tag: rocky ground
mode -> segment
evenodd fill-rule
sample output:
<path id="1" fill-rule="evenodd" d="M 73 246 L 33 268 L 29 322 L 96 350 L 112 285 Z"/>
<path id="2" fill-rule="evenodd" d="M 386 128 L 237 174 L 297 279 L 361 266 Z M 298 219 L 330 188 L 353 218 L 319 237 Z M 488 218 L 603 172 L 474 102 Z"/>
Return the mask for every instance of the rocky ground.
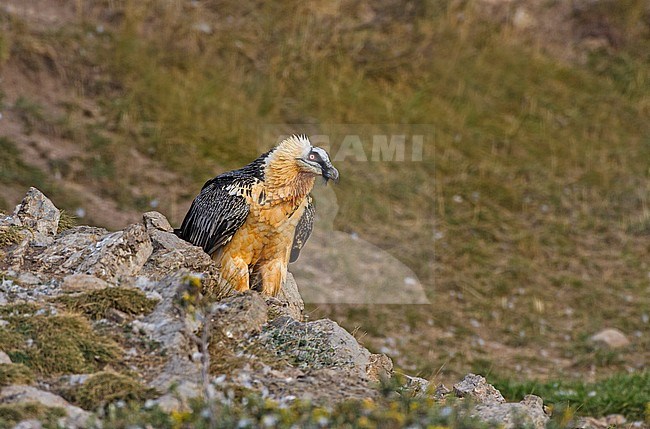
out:
<path id="1" fill-rule="evenodd" d="M 206 253 L 176 237 L 166 219 L 157 212 L 144 213 L 142 221 L 116 232 L 85 226 L 71 226 L 69 220 L 38 190 L 32 187 L 13 214 L 0 216 L 0 423 L 12 407 L 34 406 L 41 411 L 16 427 L 41 427 L 38 418 L 49 416 L 65 427 L 99 427 L 103 414 L 97 412 L 113 401 L 135 400 L 170 414 L 188 409 L 193 397 L 226 403 L 252 392 L 283 406 L 300 399 L 327 407 L 349 399 L 374 400 L 381 394 L 377 386 L 393 377 L 392 362 L 386 355 L 370 353 L 348 332 L 331 319 L 304 321 L 302 299 L 292 275 L 278 298 L 266 298 L 256 292 L 234 293 L 220 282 L 216 268 Z M 506 403 L 502 395 L 479 375 L 469 374 L 451 390 L 441 385 L 434 387 L 427 380 L 405 376 L 401 394 L 428 396 L 442 402 L 457 396 L 456 406 L 468 399 L 473 405 L 468 412 L 482 420 L 509 427 L 545 427 L 549 420 L 541 398 L 529 394 L 521 403 Z M 590 419 L 573 427 L 598 427 L 609 422 Z"/>

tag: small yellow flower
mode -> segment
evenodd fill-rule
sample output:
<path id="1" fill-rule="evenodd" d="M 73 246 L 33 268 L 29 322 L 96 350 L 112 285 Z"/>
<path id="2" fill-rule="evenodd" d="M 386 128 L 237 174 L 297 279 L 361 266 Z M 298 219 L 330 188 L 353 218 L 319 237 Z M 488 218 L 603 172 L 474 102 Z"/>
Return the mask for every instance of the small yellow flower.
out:
<path id="1" fill-rule="evenodd" d="M 372 428 L 373 426 L 370 421 L 366 416 L 361 416 L 357 421 L 358 426 L 361 428 Z"/>
<path id="2" fill-rule="evenodd" d="M 320 418 L 329 418 L 329 413 L 326 409 L 319 407 L 313 409 L 312 414 L 313 418 L 316 420 Z"/>
<path id="3" fill-rule="evenodd" d="M 172 421 L 172 427 L 175 429 L 180 429 L 183 425 L 183 423 L 190 422 L 192 414 L 186 411 L 181 411 L 175 410 L 170 413 L 170 417 Z"/>
<path id="4" fill-rule="evenodd" d="M 362 400 L 362 406 L 364 410 L 372 410 L 376 408 L 376 404 L 375 403 L 372 399 L 368 398 L 366 398 Z"/>

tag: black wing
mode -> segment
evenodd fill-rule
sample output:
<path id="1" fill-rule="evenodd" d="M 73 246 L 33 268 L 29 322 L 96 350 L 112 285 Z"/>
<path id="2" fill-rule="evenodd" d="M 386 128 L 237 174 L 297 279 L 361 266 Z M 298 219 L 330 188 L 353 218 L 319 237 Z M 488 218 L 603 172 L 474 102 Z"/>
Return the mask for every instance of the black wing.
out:
<path id="1" fill-rule="evenodd" d="M 211 254 L 230 241 L 235 232 L 243 225 L 249 213 L 249 207 L 244 196 L 251 196 L 252 185 L 264 180 L 264 160 L 268 154 L 268 152 L 241 169 L 225 173 L 206 182 L 198 196 L 194 200 L 179 229 L 175 230 L 176 234 L 181 238 L 195 245 L 203 248 L 206 253 Z"/>
<path id="2" fill-rule="evenodd" d="M 290 257 L 290 262 L 295 262 L 298 258 L 301 250 L 310 236 L 313 229 L 314 221 L 315 208 L 312 201 L 312 197 L 308 194 L 308 203 L 296 227 Z"/>

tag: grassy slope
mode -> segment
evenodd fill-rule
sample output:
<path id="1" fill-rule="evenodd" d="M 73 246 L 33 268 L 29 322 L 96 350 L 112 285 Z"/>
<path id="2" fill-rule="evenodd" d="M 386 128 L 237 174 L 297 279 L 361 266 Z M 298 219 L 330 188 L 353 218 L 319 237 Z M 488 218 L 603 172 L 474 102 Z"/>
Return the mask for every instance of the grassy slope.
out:
<path id="1" fill-rule="evenodd" d="M 340 208 L 335 226 L 358 234 L 387 250 L 412 268 L 426 286 L 433 307 L 315 308 L 315 314 L 332 314 L 347 326 L 369 332 L 366 342 L 378 348 L 385 336 L 398 337 L 399 366 L 414 367 L 425 377 L 435 374 L 454 376 L 471 368 L 508 375 L 520 364 L 541 376 L 557 375 L 558 368 L 579 376 L 595 365 L 599 374 L 637 366 L 648 360 L 649 337 L 633 335 L 648 329 L 642 315 L 650 313 L 647 273 L 649 219 L 648 202 L 648 160 L 650 156 L 650 79 L 647 35 L 613 53 L 594 53 L 586 66 L 563 64 L 539 51 L 507 29 L 482 21 L 472 7 L 422 5 L 409 12 L 384 6 L 375 24 L 356 27 L 364 11 L 351 7 L 335 19 L 325 3 L 311 10 L 297 1 L 278 5 L 245 1 L 217 6 L 208 2 L 192 7 L 141 1 L 109 6 L 118 18 L 106 32 L 84 39 L 89 25 L 62 35 L 83 44 L 111 81 L 89 82 L 86 91 L 101 102 L 105 116 L 92 130 L 76 136 L 102 155 L 105 184 L 119 183 L 126 167 L 115 161 L 121 151 L 133 146 L 189 178 L 188 198 L 217 165 L 222 169 L 236 167 L 256 156 L 263 144 L 258 142 L 260 126 L 271 123 L 310 123 L 431 124 L 436 128 L 435 147 L 427 147 L 424 162 L 407 164 L 343 162 L 338 166 L 345 179 L 336 190 Z M 586 336 L 605 326 L 618 326 L 635 339 L 626 353 L 605 352 L 587 345 Z M 506 345 L 508 358 L 483 344 L 479 339 Z M 192 26 L 205 21 L 213 27 L 208 35 Z"/>

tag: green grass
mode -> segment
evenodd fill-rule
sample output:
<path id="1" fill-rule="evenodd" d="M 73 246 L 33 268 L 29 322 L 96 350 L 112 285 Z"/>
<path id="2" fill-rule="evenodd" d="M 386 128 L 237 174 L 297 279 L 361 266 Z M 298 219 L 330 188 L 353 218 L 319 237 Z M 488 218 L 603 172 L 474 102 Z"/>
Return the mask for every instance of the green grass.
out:
<path id="1" fill-rule="evenodd" d="M 560 408 L 568 406 L 574 408 L 580 415 L 601 416 L 612 414 L 623 414 L 630 420 L 650 420 L 648 405 L 650 401 L 650 370 L 638 373 L 615 375 L 596 382 L 590 383 L 574 380 L 561 380 L 541 382 L 532 381 L 516 382 L 512 380 L 500 380 L 492 381 L 506 399 L 513 401 L 519 401 L 527 394 L 534 394 L 544 398 L 545 404 Z"/>

